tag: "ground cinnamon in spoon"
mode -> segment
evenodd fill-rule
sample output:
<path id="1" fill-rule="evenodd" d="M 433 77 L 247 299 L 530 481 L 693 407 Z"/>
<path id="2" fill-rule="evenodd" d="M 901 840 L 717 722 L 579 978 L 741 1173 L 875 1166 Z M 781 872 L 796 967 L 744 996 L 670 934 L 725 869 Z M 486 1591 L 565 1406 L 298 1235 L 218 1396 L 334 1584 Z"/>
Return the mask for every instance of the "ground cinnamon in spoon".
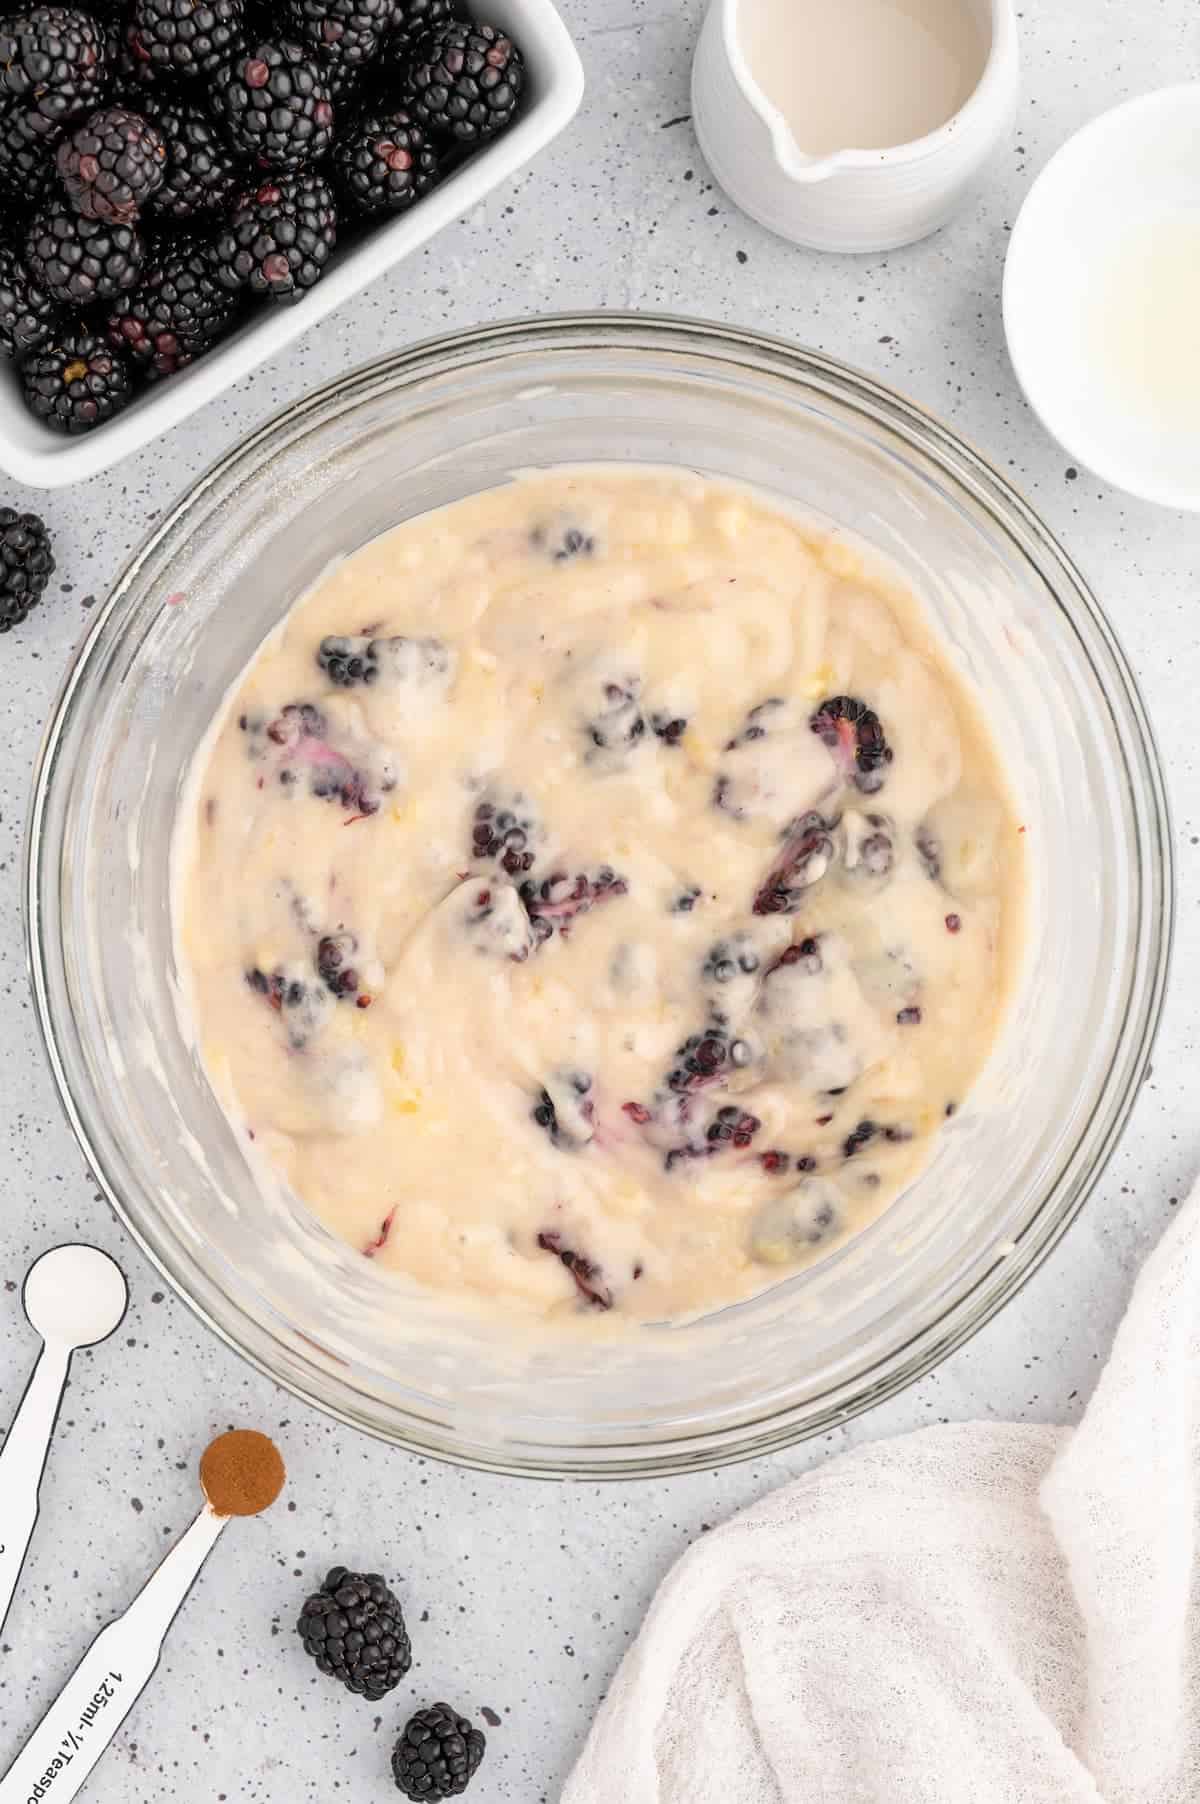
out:
<path id="1" fill-rule="evenodd" d="M 233 1430 L 222 1435 L 212 1442 L 203 1454 L 200 1465 L 201 1484 L 214 1513 L 221 1517 L 255 1515 L 273 1503 L 281 1492 L 286 1476 L 283 1460 L 273 1442 L 263 1434 L 250 1430 Z"/>

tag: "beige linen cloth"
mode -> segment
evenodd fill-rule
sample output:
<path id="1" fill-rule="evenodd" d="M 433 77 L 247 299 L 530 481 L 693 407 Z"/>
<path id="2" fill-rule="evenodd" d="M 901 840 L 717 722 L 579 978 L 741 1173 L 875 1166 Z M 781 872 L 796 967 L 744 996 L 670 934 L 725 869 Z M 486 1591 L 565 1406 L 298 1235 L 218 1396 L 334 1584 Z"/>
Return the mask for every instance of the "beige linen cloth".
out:
<path id="1" fill-rule="evenodd" d="M 830 1461 L 698 1541 L 665 1580 L 600 1712 L 561 1804 L 1200 1804 L 1200 1195 L 1172 1224 L 1145 1267 L 1095 1394 L 1078 1429 L 978 1424 L 932 1427 Z"/>

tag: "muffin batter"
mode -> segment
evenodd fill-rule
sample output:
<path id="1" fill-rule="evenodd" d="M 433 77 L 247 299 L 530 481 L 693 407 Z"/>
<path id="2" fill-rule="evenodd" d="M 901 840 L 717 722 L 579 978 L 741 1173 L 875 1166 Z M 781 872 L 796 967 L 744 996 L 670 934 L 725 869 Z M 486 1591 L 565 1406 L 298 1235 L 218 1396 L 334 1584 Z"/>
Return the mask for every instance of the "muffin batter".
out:
<path id="1" fill-rule="evenodd" d="M 987 1057 L 1009 993 L 1021 929 L 1021 831 L 987 731 L 914 601 L 883 578 L 868 579 L 855 552 L 748 495 L 680 472 L 586 470 L 531 476 L 410 522 L 351 557 L 296 606 L 251 663 L 199 754 L 177 848 L 179 953 L 197 1040 L 216 1092 L 274 1175 L 363 1256 L 434 1289 L 529 1311 L 614 1311 L 638 1321 L 690 1316 L 746 1296 L 828 1252 L 872 1219 L 914 1178 Z"/>

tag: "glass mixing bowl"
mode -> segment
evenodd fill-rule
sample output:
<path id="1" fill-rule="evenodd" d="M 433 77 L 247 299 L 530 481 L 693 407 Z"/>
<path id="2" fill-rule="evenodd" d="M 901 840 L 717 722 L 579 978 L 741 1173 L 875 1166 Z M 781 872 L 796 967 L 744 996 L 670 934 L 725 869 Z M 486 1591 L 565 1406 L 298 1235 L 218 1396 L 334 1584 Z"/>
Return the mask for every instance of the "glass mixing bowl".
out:
<path id="1" fill-rule="evenodd" d="M 422 345 L 335 381 L 246 439 L 165 516 L 98 612 L 59 699 L 39 764 L 28 844 L 27 911 L 37 1009 L 63 1102 L 97 1179 L 147 1254 L 207 1323 L 271 1377 L 347 1422 L 419 1451 L 505 1472 L 579 1477 L 656 1475 L 760 1453 L 820 1431 L 907 1385 L 973 1332 L 1022 1284 L 1078 1211 L 1112 1150 L 1145 1073 L 1168 966 L 1172 893 L 1168 809 L 1152 734 L 1128 664 L 1083 580 L 1026 505 L 970 448 L 914 406 L 836 362 L 751 333 L 671 319 L 598 315 L 501 325 Z M 403 518 L 502 481 L 524 466 L 605 461 L 679 465 L 757 486 L 873 547 L 919 591 L 985 702 L 1011 769 L 1027 830 L 1032 892 L 1028 965 L 1003 1043 L 924 1175 L 875 1225 L 819 1266 L 746 1303 L 687 1326 L 645 1329 L 623 1339 L 517 1347 L 510 1319 L 451 1319 L 336 1241 L 299 1207 L 263 1200 L 178 1019 L 169 889 L 170 831 L 188 763 L 224 692 L 288 604 L 331 563 Z"/>

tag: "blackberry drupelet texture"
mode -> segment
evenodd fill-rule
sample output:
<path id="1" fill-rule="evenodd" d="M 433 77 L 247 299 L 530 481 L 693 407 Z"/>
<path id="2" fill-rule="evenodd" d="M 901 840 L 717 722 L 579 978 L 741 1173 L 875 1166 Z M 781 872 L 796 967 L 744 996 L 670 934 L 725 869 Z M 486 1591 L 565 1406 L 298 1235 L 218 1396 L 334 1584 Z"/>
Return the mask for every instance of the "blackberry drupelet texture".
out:
<path id="1" fill-rule="evenodd" d="M 218 70 L 210 94 L 210 106 L 235 151 L 254 160 L 262 167 L 291 171 L 324 157 L 333 142 L 334 109 L 319 61 L 293 42 L 281 41 L 259 43 Z"/>
<path id="2" fill-rule="evenodd" d="M 22 220 L 49 201 L 56 192 L 54 149 L 63 129 L 38 114 L 15 106 L 7 112 L 0 104 L 0 211 L 7 222 Z"/>
<path id="3" fill-rule="evenodd" d="M 25 619 L 42 597 L 55 566 L 48 532 L 43 521 L 33 513 L 19 513 L 8 506 L 0 506 L 0 633 L 6 632 Z"/>
<path id="4" fill-rule="evenodd" d="M 108 68 L 110 102 L 124 106 L 134 111 L 142 111 L 152 99 L 165 95 L 164 68 L 153 62 L 138 36 L 136 26 L 125 18 L 109 25 L 106 32 L 106 52 Z"/>
<path id="5" fill-rule="evenodd" d="M 177 239 L 166 239 L 158 250 L 152 253 L 137 287 L 114 302 L 107 317 L 109 341 L 118 349 L 127 351 L 149 380 L 170 376 L 205 353 L 224 333 L 240 309 L 239 297 L 218 282 L 202 245 L 184 235 Z"/>
<path id="6" fill-rule="evenodd" d="M 334 165 L 340 187 L 355 209 L 366 214 L 403 211 L 432 189 L 439 179 L 440 159 L 425 130 L 403 109 L 384 114 L 369 112 L 337 141 L 334 151 Z"/>
<path id="7" fill-rule="evenodd" d="M 155 66 L 183 76 L 211 76 L 240 45 L 244 16 L 243 0 L 134 0 L 133 17 L 139 47 Z"/>
<path id="8" fill-rule="evenodd" d="M 85 218 L 129 225 L 164 180 L 167 152 L 165 142 L 156 127 L 143 115 L 115 106 L 96 112 L 59 144 L 56 157 L 58 173 L 73 207 Z"/>
<path id="9" fill-rule="evenodd" d="M 167 155 L 164 181 L 150 201 L 150 211 L 161 218 L 181 223 L 219 212 L 246 181 L 245 163 L 230 150 L 207 112 L 185 99 L 171 98 L 154 102 L 148 111 L 165 142 Z"/>
<path id="10" fill-rule="evenodd" d="M 414 48 L 423 35 L 455 18 L 458 0 L 394 0 L 392 22 L 382 48 L 382 59 L 386 67 L 400 69 L 406 73 L 413 61 Z"/>
<path id="11" fill-rule="evenodd" d="M 462 1795 L 480 1765 L 486 1746 L 483 1734 L 443 1702 L 413 1715 L 396 1744 L 391 1758 L 396 1787 L 410 1800 L 443 1799 Z"/>
<path id="12" fill-rule="evenodd" d="M 32 219 L 25 241 L 26 261 L 35 279 L 60 303 L 82 307 L 113 298 L 135 285 L 145 256 L 144 242 L 134 227 L 78 217 L 64 202 L 51 202 Z"/>
<path id="13" fill-rule="evenodd" d="M 19 359 L 49 341 L 65 324 L 57 303 L 37 282 L 15 250 L 0 244 L 0 352 Z"/>
<path id="14" fill-rule="evenodd" d="M 476 145 L 506 128 L 516 115 L 524 84 L 524 63 L 519 49 L 510 39 L 490 25 L 451 21 L 428 31 L 415 46 L 409 76 L 409 102 L 419 121 L 432 131 L 444 133 L 467 145 Z"/>
<path id="15" fill-rule="evenodd" d="M 338 1565 L 329 1572 L 320 1590 L 306 1599 L 296 1627 L 306 1649 L 321 1671 L 340 1680 L 350 1691 L 374 1700 L 381 1699 L 398 1684 L 411 1667 L 411 1648 L 399 1602 L 379 1574 L 358 1574 Z"/>
<path id="16" fill-rule="evenodd" d="M 57 124 L 72 120 L 94 107 L 103 95 L 105 64 L 104 28 L 89 13 L 77 8 L 42 5 L 0 18 L 0 107 L 14 102 Z"/>
<path id="17" fill-rule="evenodd" d="M 391 25 L 394 11 L 394 0 L 287 0 L 286 13 L 289 26 L 309 43 L 324 49 L 347 63 L 365 65 L 373 61 L 379 53 L 384 36 Z"/>
<path id="18" fill-rule="evenodd" d="M 875 793 L 882 785 L 893 756 L 877 714 L 858 698 L 840 695 L 824 700 L 811 718 L 811 729 L 845 766 L 859 789 L 866 793 Z"/>
<path id="19" fill-rule="evenodd" d="M 27 407 L 53 429 L 74 435 L 90 431 L 122 410 L 132 397 L 132 380 L 127 362 L 100 338 L 82 330 L 59 338 L 25 358 L 21 373 Z"/>
<path id="20" fill-rule="evenodd" d="M 297 302 L 319 279 L 337 238 L 337 210 L 331 189 L 321 177 L 312 173 L 266 177 L 256 188 L 240 197 L 214 245 L 217 277 L 229 288 L 248 287 L 251 291 L 285 303 Z"/>

